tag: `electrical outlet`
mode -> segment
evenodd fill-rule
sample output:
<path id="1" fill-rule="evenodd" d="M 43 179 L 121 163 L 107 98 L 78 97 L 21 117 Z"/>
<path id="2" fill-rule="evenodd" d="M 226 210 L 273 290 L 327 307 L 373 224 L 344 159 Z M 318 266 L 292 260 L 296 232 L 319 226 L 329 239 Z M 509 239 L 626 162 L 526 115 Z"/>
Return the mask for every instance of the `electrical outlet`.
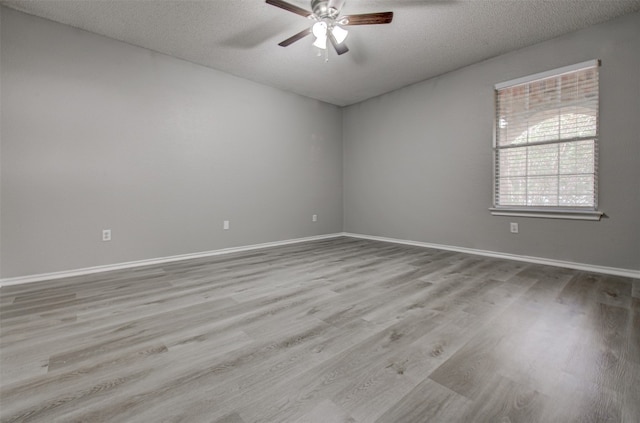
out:
<path id="1" fill-rule="evenodd" d="M 102 241 L 111 241 L 111 230 L 109 229 L 106 229 L 102 230 Z"/>
<path id="2" fill-rule="evenodd" d="M 519 233 L 519 230 L 518 223 L 512 222 L 510 224 L 510 232 L 515 234 Z"/>
<path id="3" fill-rule="evenodd" d="M 228 220 L 224 220 L 223 223 L 223 230 L 229 230 L 230 228 L 230 221 Z"/>
<path id="4" fill-rule="evenodd" d="M 317 214 L 313 214 L 312 216 L 312 220 L 313 222 L 317 222 L 318 218 L 318 215 Z"/>

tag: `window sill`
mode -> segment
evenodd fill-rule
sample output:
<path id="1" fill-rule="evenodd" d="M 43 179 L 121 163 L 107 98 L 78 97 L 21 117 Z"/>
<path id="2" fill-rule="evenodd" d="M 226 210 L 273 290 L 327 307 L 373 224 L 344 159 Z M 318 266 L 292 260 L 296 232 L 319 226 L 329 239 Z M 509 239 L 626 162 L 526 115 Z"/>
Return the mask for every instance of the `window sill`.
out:
<path id="1" fill-rule="evenodd" d="M 570 210 L 556 209 L 552 210 L 531 208 L 525 209 L 520 209 L 516 208 L 512 209 L 508 208 L 489 208 L 491 214 L 495 216 L 509 216 L 524 217 L 541 218 L 562 219 L 599 221 L 605 213 L 600 211 L 586 210 Z"/>

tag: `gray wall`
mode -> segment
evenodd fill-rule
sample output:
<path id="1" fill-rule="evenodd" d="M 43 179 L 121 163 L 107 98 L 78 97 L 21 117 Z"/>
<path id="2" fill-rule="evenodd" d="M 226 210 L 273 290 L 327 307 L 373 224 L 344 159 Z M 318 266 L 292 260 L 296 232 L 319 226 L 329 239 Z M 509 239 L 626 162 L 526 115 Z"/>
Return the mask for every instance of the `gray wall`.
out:
<path id="1" fill-rule="evenodd" d="M 640 270 L 640 14 L 633 15 L 453 72 L 341 110 L 333 106 L 242 80 L 213 70 L 48 21 L 2 8 L 0 96 L 1 116 L 0 274 L 2 278 L 109 264 L 345 231 L 433 243 Z M 602 58 L 601 81 L 600 204 L 608 217 L 599 222 L 499 217 L 491 216 L 493 83 L 595 58 Z M 99 241 L 102 228 L 113 229 L 112 242 Z M 512 236 L 507 228 L 510 221 L 520 222 L 520 234 Z M 231 231 L 222 231 L 223 219 L 231 220 Z M 312 213 L 320 215 L 319 223 L 311 223 Z"/>
<path id="2" fill-rule="evenodd" d="M 346 108 L 343 115 L 345 231 L 380 236 L 637 270 L 640 264 L 640 14 L 635 14 L 483 62 Z M 492 204 L 492 171 L 493 87 L 495 83 L 595 58 L 603 59 L 600 74 L 600 207 L 608 217 L 596 222 L 490 216 L 488 209 Z M 518 235 L 509 233 L 509 222 L 518 222 L 520 231 Z"/>
<path id="3" fill-rule="evenodd" d="M 343 228 L 341 110 L 334 106 L 273 89 L 190 63 L 4 8 L 1 26 L 1 161 L 1 277 L 10 277 L 109 264 L 338 232 Z M 102 228 L 112 228 L 112 242 L 101 242 Z M 231 220 L 231 231 L 222 231 L 222 220 Z M 310 221 L 313 213 L 320 215 L 317 224 Z"/>

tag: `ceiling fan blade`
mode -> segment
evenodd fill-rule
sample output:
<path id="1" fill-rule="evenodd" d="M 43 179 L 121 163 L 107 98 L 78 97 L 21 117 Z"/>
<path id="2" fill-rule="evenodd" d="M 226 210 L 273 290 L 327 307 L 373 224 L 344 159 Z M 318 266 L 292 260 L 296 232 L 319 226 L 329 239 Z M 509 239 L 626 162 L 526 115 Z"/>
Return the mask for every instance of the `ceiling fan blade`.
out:
<path id="1" fill-rule="evenodd" d="M 312 28 L 308 28 L 304 30 L 281 42 L 279 44 L 280 46 L 285 47 L 299 40 L 312 33 Z"/>
<path id="2" fill-rule="evenodd" d="M 379 13 L 374 13 L 351 15 L 344 16 L 340 18 L 340 25 L 362 25 L 383 24 L 387 24 L 391 22 L 393 18 L 393 12 L 377 12 Z"/>
<path id="3" fill-rule="evenodd" d="M 266 0 L 266 3 L 280 8 L 302 16 L 307 18 L 313 15 L 313 13 L 294 5 L 282 0 Z"/>
<path id="4" fill-rule="evenodd" d="M 344 42 L 339 44 L 331 31 L 327 31 L 327 35 L 331 43 L 336 51 L 338 55 L 341 55 L 349 51 L 349 50 L 345 43 Z"/>

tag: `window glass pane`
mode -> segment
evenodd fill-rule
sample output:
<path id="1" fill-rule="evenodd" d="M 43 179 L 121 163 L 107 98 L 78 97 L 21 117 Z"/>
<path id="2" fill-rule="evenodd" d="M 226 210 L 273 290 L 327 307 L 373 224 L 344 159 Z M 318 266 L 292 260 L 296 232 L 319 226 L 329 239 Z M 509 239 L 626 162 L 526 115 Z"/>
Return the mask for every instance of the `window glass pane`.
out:
<path id="1" fill-rule="evenodd" d="M 529 86 L 529 110 L 537 111 L 546 109 L 549 105 L 549 104 L 556 105 L 557 99 L 557 89 L 554 83 L 555 82 L 555 78 L 532 82 Z"/>
<path id="2" fill-rule="evenodd" d="M 499 204 L 505 205 L 516 206 L 521 205 L 526 203 L 526 177 L 507 177 L 500 179 L 499 190 Z"/>
<path id="3" fill-rule="evenodd" d="M 500 151 L 499 166 L 500 173 L 502 177 L 525 176 L 527 171 L 527 152 L 525 148 L 511 148 L 513 149 L 502 150 Z"/>
<path id="4" fill-rule="evenodd" d="M 598 77 L 596 68 L 590 68 L 577 72 L 578 85 L 577 89 L 578 101 L 592 101 L 598 98 L 598 88 L 597 81 Z"/>
<path id="5" fill-rule="evenodd" d="M 556 108 L 555 110 L 547 110 L 530 117 L 528 124 L 528 143 L 534 143 L 560 139 L 560 116 L 559 112 Z"/>
<path id="6" fill-rule="evenodd" d="M 527 206 L 558 206 L 558 178 L 554 175 L 552 176 L 539 176 L 529 177 L 527 180 Z"/>
<path id="7" fill-rule="evenodd" d="M 578 82 L 577 72 L 573 72 L 575 73 L 565 74 L 560 76 L 561 84 L 561 101 L 565 103 L 576 102 L 578 94 L 577 87 L 577 80 Z"/>
<path id="8" fill-rule="evenodd" d="M 583 107 L 570 107 L 561 110 L 560 119 L 560 133 L 558 137 L 560 139 L 596 136 L 597 123 L 596 112 L 597 111 Z"/>
<path id="9" fill-rule="evenodd" d="M 516 116 L 507 116 L 506 120 L 508 135 L 508 137 L 503 144 L 504 145 L 524 144 L 529 142 L 528 135 L 529 137 L 529 123 L 528 116 L 524 115 Z"/>
<path id="10" fill-rule="evenodd" d="M 595 160 L 595 140 L 585 140 L 587 141 L 571 142 L 559 144 L 560 152 L 559 172 L 561 175 L 584 174 L 594 174 Z"/>
<path id="11" fill-rule="evenodd" d="M 515 138 L 528 128 L 527 116 L 528 110 L 528 90 L 526 86 L 517 86 L 498 91 L 497 103 L 497 127 L 500 131 L 497 137 L 498 145 L 508 145 L 513 143 Z"/>
<path id="12" fill-rule="evenodd" d="M 593 205 L 594 189 L 594 175 L 572 175 L 570 176 L 559 176 L 559 183 L 560 192 L 559 201 L 559 206 L 568 207 L 587 207 Z"/>
<path id="13" fill-rule="evenodd" d="M 528 176 L 541 175 L 556 175 L 558 172 L 558 145 L 552 144 L 548 145 L 543 145 L 528 147 L 526 147 L 527 153 L 527 162 Z"/>

